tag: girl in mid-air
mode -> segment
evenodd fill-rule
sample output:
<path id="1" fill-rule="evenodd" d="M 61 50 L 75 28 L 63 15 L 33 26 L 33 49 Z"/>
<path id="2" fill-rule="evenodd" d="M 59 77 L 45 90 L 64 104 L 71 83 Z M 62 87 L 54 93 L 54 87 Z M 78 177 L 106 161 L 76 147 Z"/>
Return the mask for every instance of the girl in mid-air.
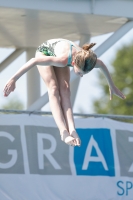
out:
<path id="1" fill-rule="evenodd" d="M 4 96 L 8 96 L 15 88 L 15 84 L 18 79 L 25 73 L 33 67 L 36 66 L 47 87 L 51 109 L 54 118 L 57 125 L 59 129 L 62 141 L 69 145 L 76 146 L 80 146 L 81 144 L 80 138 L 76 132 L 74 122 L 71 104 L 70 99 L 70 66 L 73 67 L 74 71 L 78 76 L 82 77 L 86 74 L 90 72 L 94 68 L 100 68 L 108 81 L 110 94 L 110 99 L 112 99 L 113 94 L 114 94 L 123 99 L 125 99 L 125 97 L 121 92 L 114 84 L 108 71 L 104 63 L 99 59 L 98 60 L 96 55 L 91 49 L 96 43 L 86 44 L 81 48 L 73 42 L 65 39 L 52 39 L 45 42 L 37 49 L 35 57 L 31 59 L 18 70 L 15 75 L 13 75 L 7 83 L 4 88 Z"/>

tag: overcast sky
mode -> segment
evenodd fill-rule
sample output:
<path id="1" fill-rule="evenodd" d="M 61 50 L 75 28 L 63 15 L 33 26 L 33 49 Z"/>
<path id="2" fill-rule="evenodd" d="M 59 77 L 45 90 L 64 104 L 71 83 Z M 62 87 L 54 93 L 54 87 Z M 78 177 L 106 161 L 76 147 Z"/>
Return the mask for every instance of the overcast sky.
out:
<path id="1" fill-rule="evenodd" d="M 81 79 L 74 107 L 74 112 L 77 113 L 82 110 L 85 113 L 92 113 L 94 112 L 92 106 L 94 99 L 99 98 L 99 100 L 102 95 L 102 91 L 98 83 L 98 79 L 97 74 L 99 71 L 99 69 L 93 69 L 92 72 L 86 75 L 82 78 Z M 21 77 L 17 82 L 17 86 L 14 92 L 9 95 L 9 97 L 3 97 L 3 88 L 5 84 L 12 75 L 26 62 L 26 53 L 24 53 L 20 56 L 11 64 L 4 70 L 0 73 L 0 107 L 12 99 L 20 99 L 23 103 L 26 109 L 27 94 L 26 85 L 27 83 L 26 78 L 26 74 Z M 99 58 L 106 64 L 107 68 L 108 66 L 109 72 L 111 69 L 111 63 L 114 58 L 116 53 L 124 44 L 128 44 L 132 42 L 133 40 L 133 29 L 130 31 L 107 51 Z M 102 35 L 103 36 L 93 37 L 90 42 L 96 42 L 97 44 L 95 48 L 92 49 L 96 48 L 112 34 L 111 32 L 110 34 Z M 2 62 L 8 55 L 14 51 L 14 49 L 10 49 L 0 48 L 0 62 Z M 46 90 L 46 89 L 45 85 L 41 79 L 41 96 Z M 49 105 L 46 105 L 43 109 L 44 111 L 48 111 L 50 110 Z"/>

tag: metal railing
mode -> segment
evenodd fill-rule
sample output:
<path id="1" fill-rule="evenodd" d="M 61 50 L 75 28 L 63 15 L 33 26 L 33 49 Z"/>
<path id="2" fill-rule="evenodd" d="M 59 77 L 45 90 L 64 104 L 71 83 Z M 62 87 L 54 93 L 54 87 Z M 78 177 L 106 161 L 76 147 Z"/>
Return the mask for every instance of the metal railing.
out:
<path id="1" fill-rule="evenodd" d="M 127 115 L 120 115 L 104 114 L 87 114 L 77 113 L 72 114 L 76 117 L 82 117 L 86 118 L 90 117 L 99 118 L 97 117 L 108 118 L 116 119 L 125 120 L 133 120 L 133 116 Z M 30 114 L 39 115 L 47 115 L 49 116 L 53 114 L 50 112 L 39 111 L 35 111 L 19 110 L 14 110 L 0 109 L 0 113 L 17 114 L 27 114 L 32 115 Z"/>

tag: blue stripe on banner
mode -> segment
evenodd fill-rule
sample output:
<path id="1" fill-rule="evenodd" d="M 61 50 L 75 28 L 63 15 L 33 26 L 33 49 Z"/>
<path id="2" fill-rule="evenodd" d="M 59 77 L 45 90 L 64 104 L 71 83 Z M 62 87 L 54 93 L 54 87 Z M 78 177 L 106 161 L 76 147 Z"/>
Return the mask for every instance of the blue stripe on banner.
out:
<path id="1" fill-rule="evenodd" d="M 77 175 L 99 176 L 115 176 L 114 156 L 113 154 L 112 141 L 109 129 L 99 128 L 101 129 L 92 129 L 86 128 L 88 129 L 77 129 L 77 131 L 81 139 L 82 143 L 81 147 L 75 147 L 74 152 L 74 161 Z"/>

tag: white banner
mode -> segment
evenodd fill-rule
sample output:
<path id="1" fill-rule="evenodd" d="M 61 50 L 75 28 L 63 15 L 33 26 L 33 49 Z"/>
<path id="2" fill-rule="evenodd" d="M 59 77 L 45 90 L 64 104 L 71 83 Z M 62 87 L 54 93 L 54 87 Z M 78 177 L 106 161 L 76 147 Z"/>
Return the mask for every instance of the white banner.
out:
<path id="1" fill-rule="evenodd" d="M 75 119 L 76 129 L 81 139 L 82 143 L 81 147 L 72 147 L 67 145 L 61 141 L 58 129 L 54 121 L 51 117 L 46 117 L 31 115 L 24 115 L 0 115 L 0 200 L 81 200 L 133 200 L 133 124 L 120 122 L 108 119 L 98 118 Z"/>

